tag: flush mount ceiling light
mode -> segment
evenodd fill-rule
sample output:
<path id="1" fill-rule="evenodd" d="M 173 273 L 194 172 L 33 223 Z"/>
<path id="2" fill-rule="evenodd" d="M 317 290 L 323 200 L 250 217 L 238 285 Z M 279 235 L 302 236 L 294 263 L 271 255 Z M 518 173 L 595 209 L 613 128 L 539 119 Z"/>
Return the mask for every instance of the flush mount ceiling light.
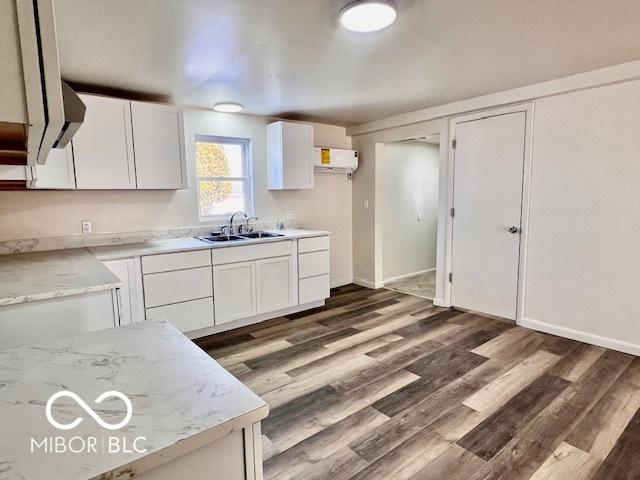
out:
<path id="1" fill-rule="evenodd" d="M 214 110 L 219 112 L 230 113 L 236 113 L 242 111 L 243 108 L 242 105 L 235 103 L 227 102 L 223 102 L 225 103 L 219 103 L 214 105 Z"/>
<path id="2" fill-rule="evenodd" d="M 378 31 L 383 29 L 391 25 L 396 20 L 397 14 L 395 7 L 390 2 L 383 0 L 359 0 L 348 4 L 340 11 L 340 21 L 343 26 L 350 31 L 362 33 Z"/>

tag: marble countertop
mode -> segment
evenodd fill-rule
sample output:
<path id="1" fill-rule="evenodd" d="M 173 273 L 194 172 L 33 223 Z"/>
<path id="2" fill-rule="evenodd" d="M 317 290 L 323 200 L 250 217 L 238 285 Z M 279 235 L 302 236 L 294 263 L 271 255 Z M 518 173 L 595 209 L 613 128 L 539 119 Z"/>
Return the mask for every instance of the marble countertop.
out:
<path id="1" fill-rule="evenodd" d="M 153 320 L 39 344 L 0 351 L 0 479 L 112 479 L 143 460 L 145 467 L 161 463 L 173 455 L 184 454 L 195 438 L 201 444 L 263 419 L 268 413 L 268 405 L 165 320 Z M 45 413 L 48 398 L 59 391 L 70 391 L 76 394 L 105 422 L 116 424 L 126 418 L 126 404 L 120 399 L 111 397 L 98 404 L 93 401 L 107 390 L 121 392 L 132 402 L 131 420 L 119 430 L 106 430 L 71 398 L 63 396 L 52 403 L 51 416 L 60 424 L 67 425 L 77 418 L 84 418 L 76 427 L 69 430 L 59 430 L 49 423 Z M 97 451 L 45 453 L 43 447 L 33 448 L 32 438 L 38 443 L 49 437 L 97 439 Z M 131 448 L 134 438 L 145 437 L 136 446 L 146 452 L 104 450 L 104 439 L 112 436 L 125 438 Z"/>
<path id="2" fill-rule="evenodd" d="M 113 289 L 121 285 L 121 281 L 108 269 L 104 266 L 86 249 L 71 249 L 6 255 L 0 256 L 0 306 L 54 298 Z"/>
<path id="3" fill-rule="evenodd" d="M 249 239 L 240 241 L 226 242 L 215 244 L 205 242 L 192 237 L 147 241 L 149 242 L 118 245 L 114 245 L 97 247 L 90 247 L 89 250 L 101 261 L 129 258 L 137 256 L 205 249 L 230 247 L 248 244 L 263 243 L 327 235 L 331 233 L 327 231 L 306 230 L 298 229 L 290 229 L 286 230 L 264 230 L 268 232 L 283 234 L 283 237 L 277 237 L 258 239 Z"/>
<path id="4" fill-rule="evenodd" d="M 147 255 L 196 250 L 231 247 L 249 244 L 273 242 L 326 235 L 331 232 L 323 231 L 291 229 L 270 231 L 284 236 L 260 239 L 252 239 L 216 244 L 208 243 L 192 237 L 152 240 L 146 242 L 82 248 L 67 249 L 0 255 L 0 306 L 16 304 L 112 289 L 121 286 L 121 281 L 100 262 Z"/>

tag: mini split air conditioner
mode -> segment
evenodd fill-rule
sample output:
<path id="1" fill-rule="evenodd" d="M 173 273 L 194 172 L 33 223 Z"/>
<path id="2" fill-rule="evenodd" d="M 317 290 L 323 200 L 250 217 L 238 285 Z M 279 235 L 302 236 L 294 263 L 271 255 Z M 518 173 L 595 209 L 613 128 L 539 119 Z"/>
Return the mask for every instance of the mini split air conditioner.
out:
<path id="1" fill-rule="evenodd" d="M 316 147 L 314 150 L 314 165 L 316 172 L 323 173 L 342 173 L 351 174 L 358 168 L 358 152 L 354 150 L 327 148 L 322 148 Z"/>

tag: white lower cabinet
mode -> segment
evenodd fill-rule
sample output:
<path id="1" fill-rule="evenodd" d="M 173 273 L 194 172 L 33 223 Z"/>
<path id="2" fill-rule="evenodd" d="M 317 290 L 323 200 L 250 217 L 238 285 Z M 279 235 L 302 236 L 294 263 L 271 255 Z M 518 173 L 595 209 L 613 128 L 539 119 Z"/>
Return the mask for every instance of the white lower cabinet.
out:
<path id="1" fill-rule="evenodd" d="M 146 309 L 146 316 L 148 319 L 159 318 L 164 318 L 173 324 L 179 330 L 183 332 L 188 332 L 209 327 L 213 327 L 213 298 L 206 298 Z"/>
<path id="2" fill-rule="evenodd" d="M 295 267 L 292 255 L 285 257 L 270 258 L 256 261 L 256 285 L 257 313 L 265 313 L 297 305 Z"/>
<path id="3" fill-rule="evenodd" d="M 109 290 L 3 306 L 0 309 L 0 349 L 36 343 L 92 331 L 112 328 L 117 325 L 117 313 L 114 308 L 114 290 Z"/>
<path id="4" fill-rule="evenodd" d="M 139 256 L 135 258 L 105 261 L 103 263 L 108 269 L 122 281 L 122 286 L 119 290 L 118 294 L 119 316 L 119 324 L 124 325 L 142 321 L 145 319 L 144 310 L 144 302 L 142 296 L 142 288 L 140 264 Z"/>
<path id="5" fill-rule="evenodd" d="M 269 242 L 145 256 L 141 257 L 145 313 L 147 319 L 165 317 L 184 333 L 212 327 L 211 333 L 245 324 L 255 317 L 255 321 L 263 320 L 301 305 L 312 304 L 329 297 L 329 236 L 319 236 L 300 240 L 305 253 L 298 254 L 299 241 L 290 239 Z M 246 322 L 230 323 L 242 320 Z"/>
<path id="6" fill-rule="evenodd" d="M 214 306 L 215 314 L 215 324 L 217 325 L 239 319 L 256 315 L 257 311 L 256 286 L 256 261 L 246 262 L 222 265 L 213 267 Z"/>

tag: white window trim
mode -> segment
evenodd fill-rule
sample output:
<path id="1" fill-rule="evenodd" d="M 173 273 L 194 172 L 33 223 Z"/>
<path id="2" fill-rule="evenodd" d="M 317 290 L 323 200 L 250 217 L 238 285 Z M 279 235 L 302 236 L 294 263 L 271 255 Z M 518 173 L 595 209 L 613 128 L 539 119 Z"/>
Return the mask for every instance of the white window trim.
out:
<path id="1" fill-rule="evenodd" d="M 212 215 L 206 216 L 201 215 L 200 200 L 200 181 L 218 181 L 223 180 L 244 182 L 245 200 L 247 208 L 246 214 L 253 217 L 255 213 L 254 194 L 253 163 L 252 154 L 252 142 L 250 138 L 227 137 L 202 134 L 198 134 L 194 136 L 194 143 L 199 142 L 221 143 L 240 144 L 243 149 L 244 169 L 245 177 L 199 177 L 197 174 L 197 165 L 196 163 L 196 186 L 197 194 L 196 199 L 199 221 L 203 223 L 226 221 L 230 219 L 231 214 Z M 197 163 L 197 151 L 193 162 Z"/>

